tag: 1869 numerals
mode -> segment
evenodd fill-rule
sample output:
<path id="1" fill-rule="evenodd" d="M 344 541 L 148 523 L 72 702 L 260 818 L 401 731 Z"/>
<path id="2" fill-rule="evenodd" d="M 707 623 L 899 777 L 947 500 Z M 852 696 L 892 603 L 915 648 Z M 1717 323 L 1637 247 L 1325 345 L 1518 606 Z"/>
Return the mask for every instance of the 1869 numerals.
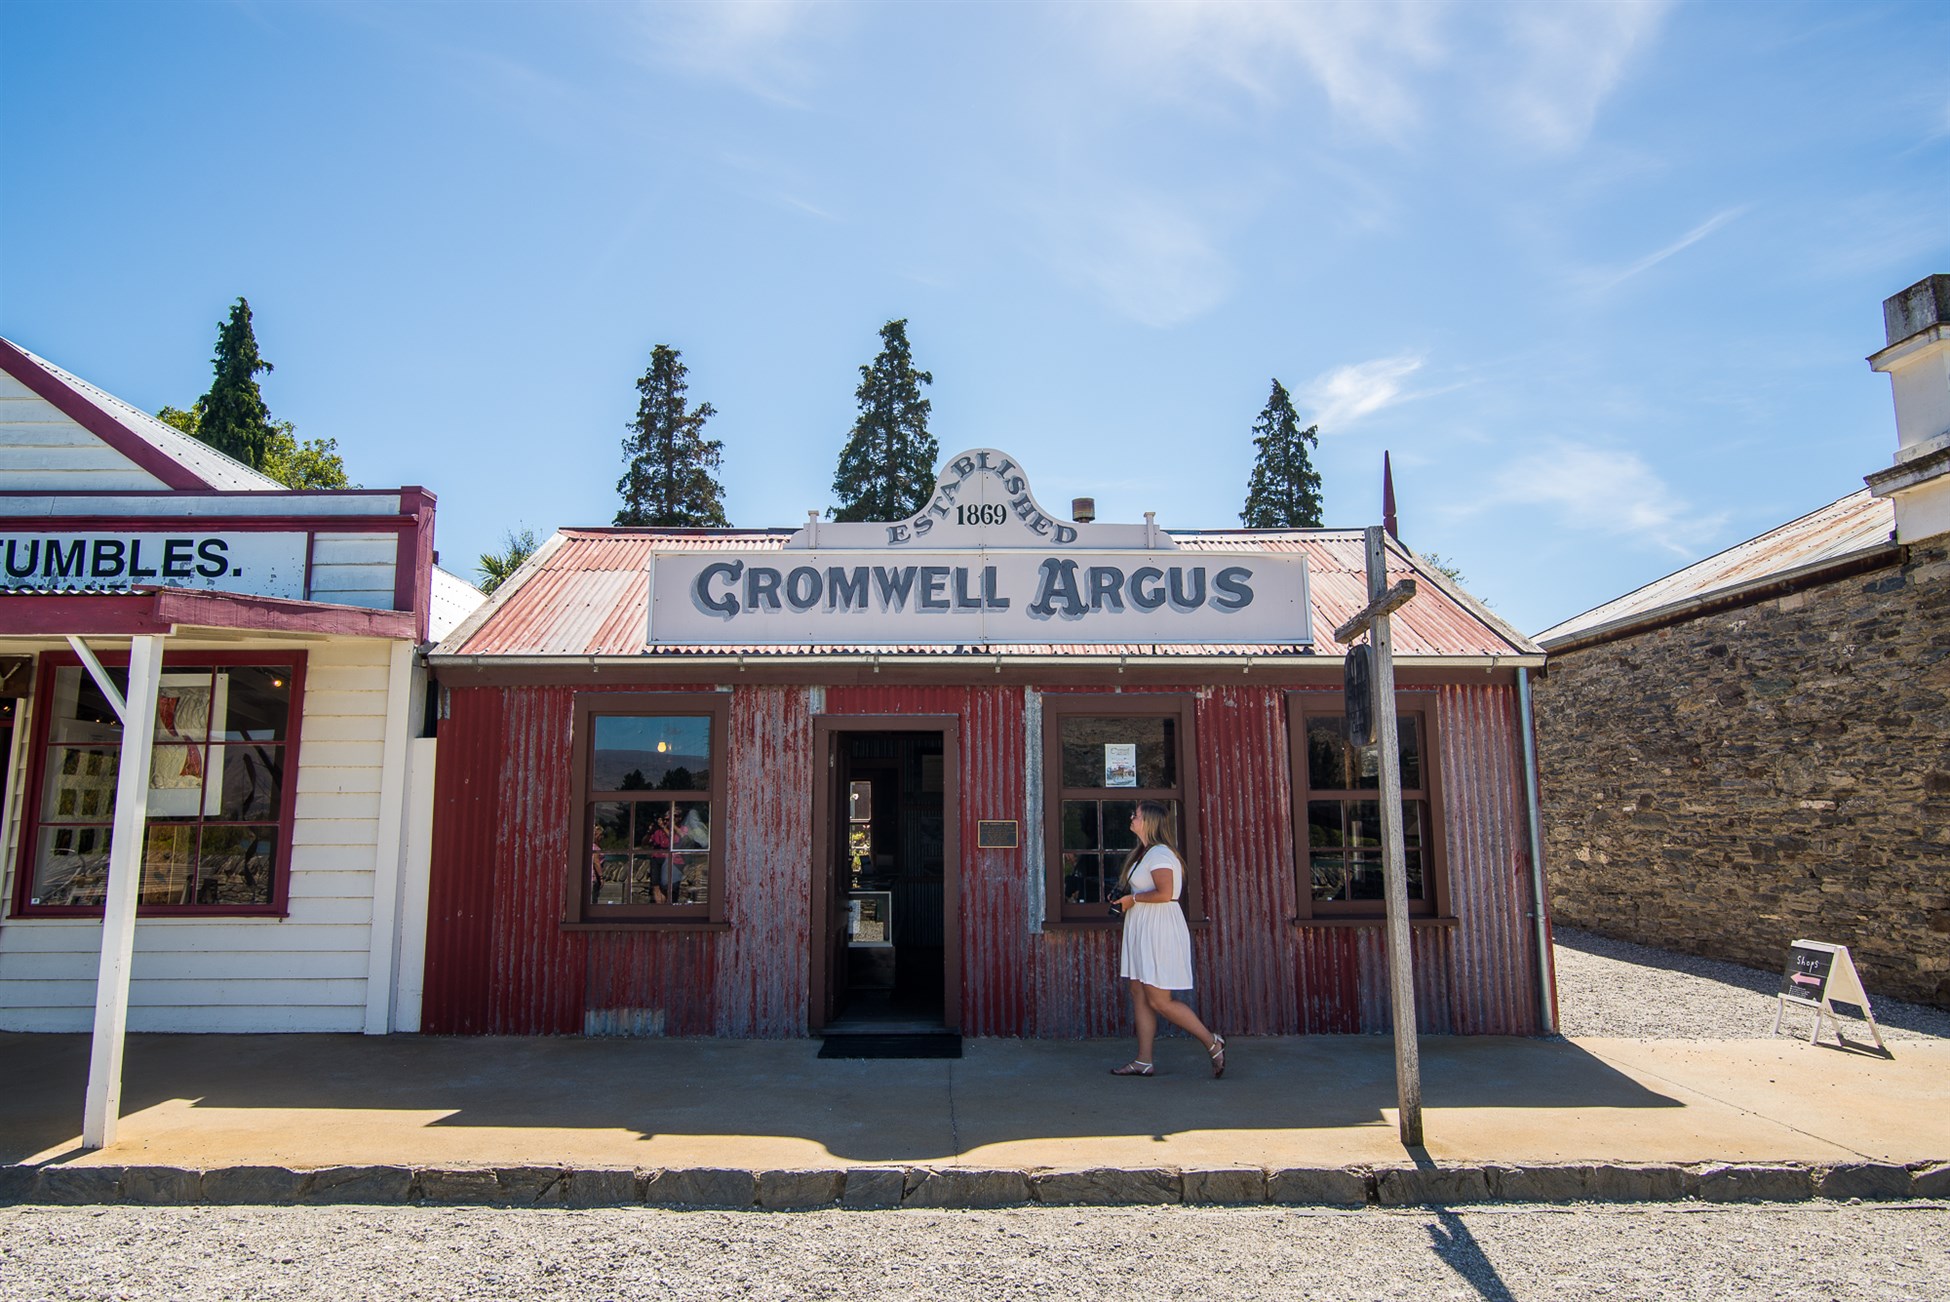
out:
<path id="1" fill-rule="evenodd" d="M 998 525 L 1004 523 L 1007 517 L 1005 505 L 999 504 L 972 505 L 956 506 L 956 523 L 964 525 Z"/>

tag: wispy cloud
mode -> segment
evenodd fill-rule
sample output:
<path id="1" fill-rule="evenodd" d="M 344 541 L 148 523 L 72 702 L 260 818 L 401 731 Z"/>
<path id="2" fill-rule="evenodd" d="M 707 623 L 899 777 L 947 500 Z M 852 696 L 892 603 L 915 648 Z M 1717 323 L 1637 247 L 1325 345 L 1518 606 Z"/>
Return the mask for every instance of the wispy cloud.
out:
<path id="1" fill-rule="evenodd" d="M 663 0 L 639 4 L 634 11 L 634 24 L 654 62 L 683 69 L 692 75 L 729 82 L 757 96 L 787 106 L 798 107 L 815 78 L 817 63 L 808 48 L 843 16 L 845 6 L 813 0 L 709 0 L 675 3 Z"/>
<path id="2" fill-rule="evenodd" d="M 1482 115 L 1507 135 L 1552 152 L 1574 150 L 1587 139 L 1601 109 L 1657 37 L 1670 8 L 1670 0 L 1598 0 L 1572 5 L 1457 5 L 1444 0 L 1269 0 L 1251 4 L 1145 0 L 1104 18 L 1104 40 L 1127 57 L 1149 65 L 1150 81 L 1184 93 L 1202 79 L 1241 91 L 1265 106 L 1282 102 L 1297 72 L 1323 93 L 1335 120 L 1362 134 L 1400 145 L 1435 119 Z"/>
<path id="3" fill-rule="evenodd" d="M 1620 268 L 1589 273 L 1587 286 L 1593 293 L 1605 293 L 1705 239 L 1746 212 L 1745 205 L 1719 211 L 1667 245 Z"/>
<path id="4" fill-rule="evenodd" d="M 1416 396 L 1405 390 L 1406 381 L 1425 364 L 1420 354 L 1406 353 L 1339 367 L 1315 378 L 1301 389 L 1302 398 L 1312 409 L 1311 422 L 1321 425 L 1330 436 L 1366 416 Z"/>
<path id="5" fill-rule="evenodd" d="M 1516 65 L 1516 75 L 1485 87 L 1503 105 L 1506 123 L 1544 148 L 1555 151 L 1575 150 L 1589 136 L 1603 102 L 1619 87 L 1635 58 L 1656 38 L 1670 6 L 1667 0 L 1616 0 L 1612 3 L 1559 4 L 1519 4 L 1502 11 Z"/>
<path id="6" fill-rule="evenodd" d="M 1725 512 L 1706 514 L 1675 493 L 1644 459 L 1632 451 L 1561 441 L 1516 458 L 1494 474 L 1487 490 L 1474 496 L 1472 514 L 1503 507 L 1530 507 L 1548 511 L 1566 528 L 1632 539 L 1686 557 L 1719 534 L 1728 518 Z"/>

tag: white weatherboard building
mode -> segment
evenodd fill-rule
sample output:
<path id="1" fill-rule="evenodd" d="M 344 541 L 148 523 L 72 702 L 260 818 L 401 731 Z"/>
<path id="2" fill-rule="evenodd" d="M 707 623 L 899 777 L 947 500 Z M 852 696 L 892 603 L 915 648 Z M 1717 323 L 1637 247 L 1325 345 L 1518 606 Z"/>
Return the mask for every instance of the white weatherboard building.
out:
<path id="1" fill-rule="evenodd" d="M 96 1032 L 98 1057 L 121 1030 L 184 1032 L 382 1032 L 418 1029 L 433 745 L 424 727 L 426 677 L 421 653 L 478 605 L 481 593 L 433 565 L 434 496 L 418 488 L 293 492 L 11 343 L 0 339 L 0 945 L 0 1031 Z"/>

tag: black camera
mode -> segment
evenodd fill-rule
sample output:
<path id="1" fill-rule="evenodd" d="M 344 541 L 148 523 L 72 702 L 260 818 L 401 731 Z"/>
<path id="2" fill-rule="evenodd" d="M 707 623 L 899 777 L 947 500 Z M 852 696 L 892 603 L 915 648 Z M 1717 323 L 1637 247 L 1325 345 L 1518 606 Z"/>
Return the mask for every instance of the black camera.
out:
<path id="1" fill-rule="evenodd" d="M 1114 898 L 1107 906 L 1109 914 L 1114 918 L 1121 921 L 1125 916 L 1125 910 L 1117 901 L 1125 897 L 1120 896 Z"/>

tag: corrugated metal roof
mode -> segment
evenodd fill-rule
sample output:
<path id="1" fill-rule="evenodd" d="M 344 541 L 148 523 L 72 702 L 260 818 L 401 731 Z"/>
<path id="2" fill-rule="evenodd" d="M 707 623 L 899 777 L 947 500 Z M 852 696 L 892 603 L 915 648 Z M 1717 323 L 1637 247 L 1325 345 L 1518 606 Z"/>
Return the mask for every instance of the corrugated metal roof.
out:
<path id="1" fill-rule="evenodd" d="M 1289 655 L 1306 653 L 1299 644 L 1046 644 L 795 646 L 766 645 L 648 646 L 643 641 L 648 615 L 647 569 L 654 554 L 708 551 L 781 552 L 792 530 L 669 530 L 572 528 L 560 530 L 466 622 L 436 649 L 436 655 L 491 656 L 744 655 L 749 657 L 991 654 L 1007 656 L 1120 655 L 1162 658 L 1221 655 Z M 1316 655 L 1339 657 L 1346 649 L 1332 639 L 1333 630 L 1367 605 L 1364 539 L 1360 530 L 1215 530 L 1170 533 L 1182 551 L 1299 553 L 1308 558 Z M 1539 654 L 1538 647 L 1392 541 L 1388 553 L 1389 581 L 1416 577 L 1421 593 L 1393 616 L 1392 630 L 1397 657 Z"/>
<path id="2" fill-rule="evenodd" d="M 128 433 L 180 464 L 215 489 L 231 491 L 286 491 L 287 485 L 258 472 L 24 348 L 13 344 L 22 356 L 105 415 Z"/>
<path id="3" fill-rule="evenodd" d="M 1537 634 L 1536 641 L 1548 649 L 1605 630 L 1624 631 L 1714 596 L 1729 596 L 1747 588 L 1856 559 L 1893 545 L 1894 505 L 1865 488 L 1806 515 L 1700 561 Z"/>

